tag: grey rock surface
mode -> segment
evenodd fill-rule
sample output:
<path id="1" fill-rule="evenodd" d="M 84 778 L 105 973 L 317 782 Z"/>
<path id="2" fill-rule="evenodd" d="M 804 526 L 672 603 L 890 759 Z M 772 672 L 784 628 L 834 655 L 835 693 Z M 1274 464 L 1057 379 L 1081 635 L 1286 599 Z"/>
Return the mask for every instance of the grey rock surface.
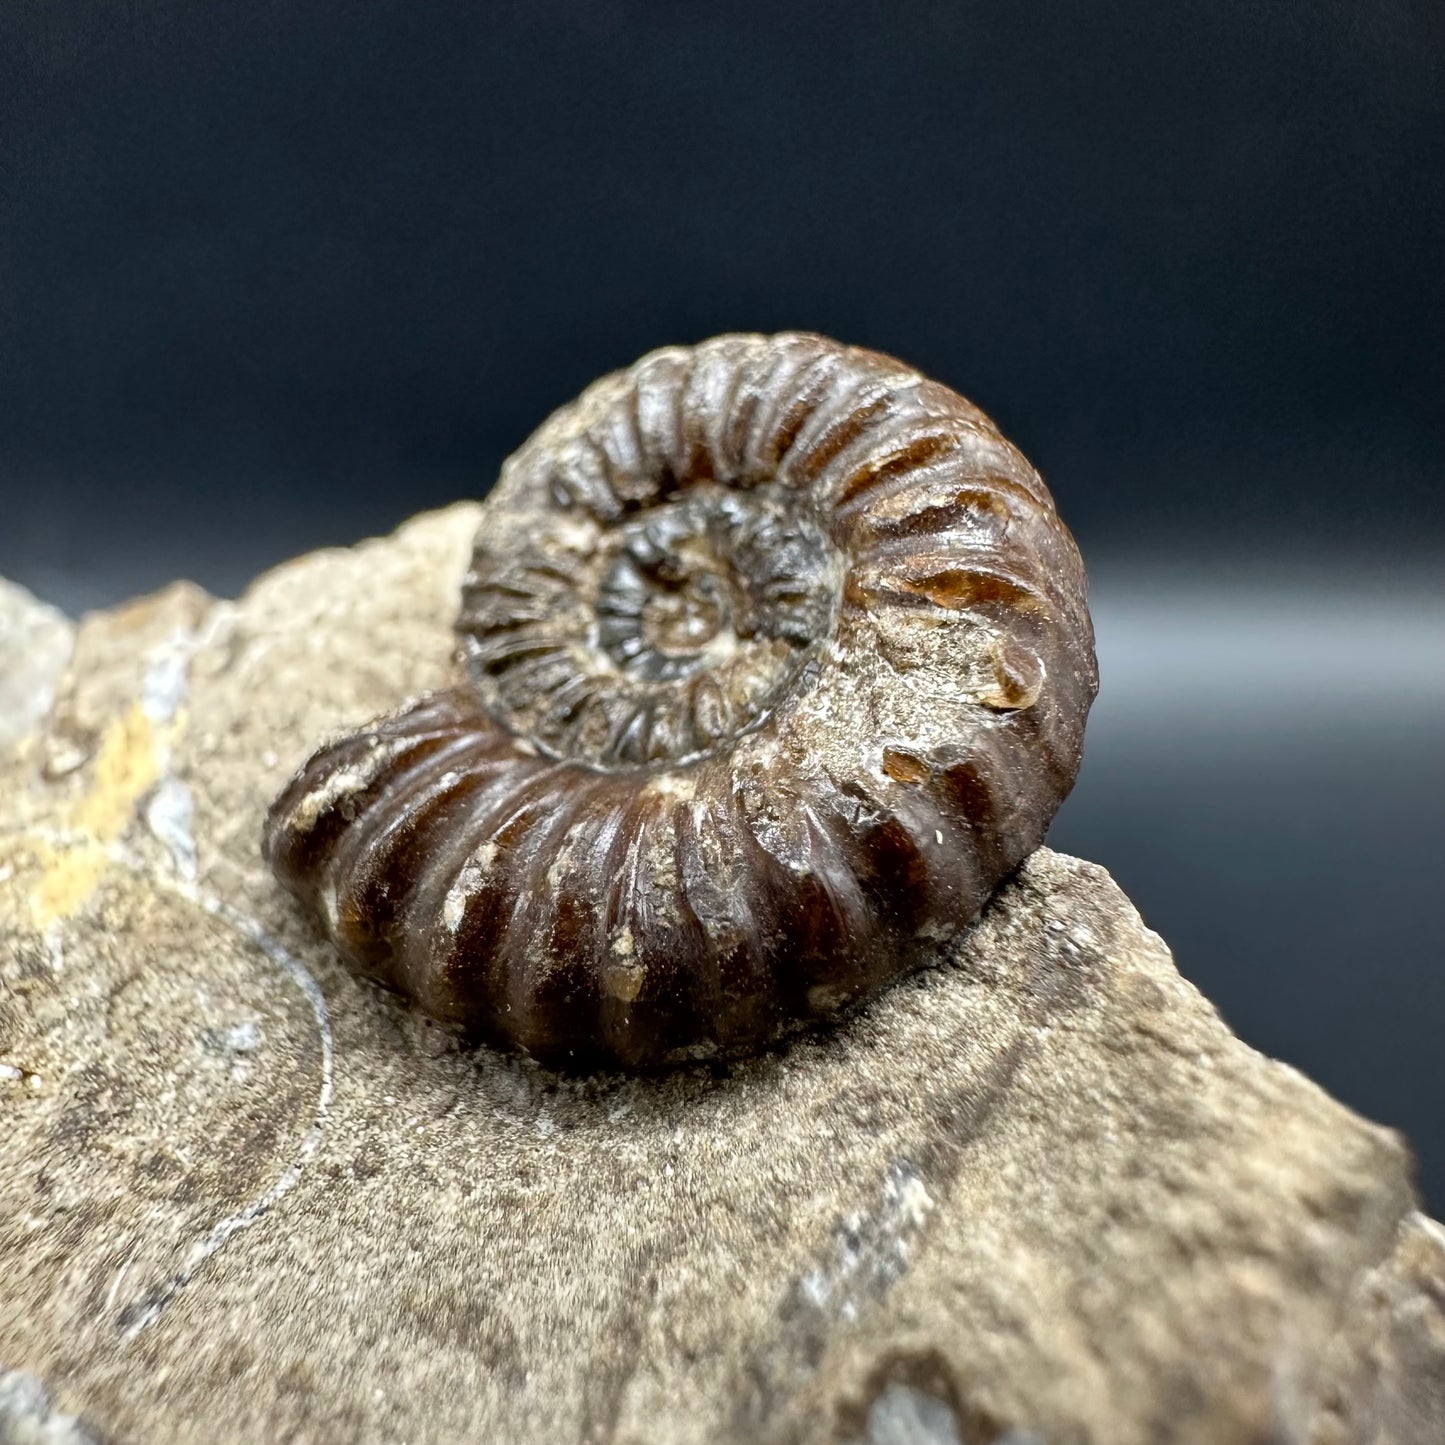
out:
<path id="1" fill-rule="evenodd" d="M 349 974 L 262 869 L 256 843 L 266 802 L 316 741 L 448 679 L 451 612 L 478 511 L 462 507 L 417 519 L 392 539 L 288 563 L 230 604 L 183 585 L 81 624 L 63 678 L 25 684 L 25 721 L 0 757 L 0 1355 L 35 1421 L 76 1417 L 109 1441 L 882 1442 L 1334 1444 L 1445 1440 L 1445 1233 L 1415 1212 L 1406 1147 L 1234 1038 L 1101 868 L 1042 849 L 936 968 L 890 991 L 842 1027 L 754 1061 L 654 1078 L 565 1079 L 492 1051 L 473 1052 Z"/>
<path id="2" fill-rule="evenodd" d="M 60 611 L 40 602 L 24 589 L 0 576 L 0 748 L 15 743 L 38 723 L 50 706 L 55 683 L 65 667 L 73 641 L 73 627 Z"/>
<path id="3" fill-rule="evenodd" d="M 0 1445 L 97 1445 L 99 1439 L 82 1420 L 55 1412 L 41 1380 L 25 1372 L 0 1369 Z"/>

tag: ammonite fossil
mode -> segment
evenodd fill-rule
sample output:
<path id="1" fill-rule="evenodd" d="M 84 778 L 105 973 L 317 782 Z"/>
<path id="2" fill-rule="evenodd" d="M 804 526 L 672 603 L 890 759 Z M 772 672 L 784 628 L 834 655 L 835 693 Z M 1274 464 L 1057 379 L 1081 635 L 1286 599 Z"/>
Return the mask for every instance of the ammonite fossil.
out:
<path id="1" fill-rule="evenodd" d="M 808 334 L 730 335 L 653 353 L 556 412 L 506 464 L 486 507 L 457 621 L 461 681 L 318 751 L 272 805 L 263 848 L 278 877 L 316 910 L 337 947 L 356 966 L 476 1038 L 510 1044 L 553 1064 L 650 1066 L 754 1050 L 802 1023 L 829 1018 L 933 956 L 1039 842 L 1076 776 L 1096 674 L 1081 558 L 1037 473 L 977 407 L 891 358 Z"/>

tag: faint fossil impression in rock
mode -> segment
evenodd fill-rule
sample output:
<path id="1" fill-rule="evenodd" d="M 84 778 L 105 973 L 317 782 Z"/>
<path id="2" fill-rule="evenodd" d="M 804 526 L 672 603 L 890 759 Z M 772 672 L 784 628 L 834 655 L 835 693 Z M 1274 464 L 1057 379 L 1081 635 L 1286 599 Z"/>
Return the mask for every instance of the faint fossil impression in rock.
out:
<path id="1" fill-rule="evenodd" d="M 731 335 L 653 353 L 556 412 L 504 466 L 478 535 L 456 626 L 464 680 L 317 751 L 271 807 L 263 849 L 278 878 L 311 906 L 346 959 L 439 1019 L 557 1065 L 645 1067 L 755 1050 L 802 1023 L 832 1018 L 885 983 L 924 964 L 1039 842 L 1074 780 L 1097 679 L 1081 558 L 1037 473 L 972 403 L 888 357 L 807 334 Z"/>

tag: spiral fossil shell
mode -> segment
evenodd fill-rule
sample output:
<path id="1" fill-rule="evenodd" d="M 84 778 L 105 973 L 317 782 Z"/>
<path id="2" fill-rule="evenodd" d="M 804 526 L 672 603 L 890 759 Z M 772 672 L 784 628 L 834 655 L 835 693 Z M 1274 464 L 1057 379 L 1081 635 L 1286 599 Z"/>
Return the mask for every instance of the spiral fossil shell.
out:
<path id="1" fill-rule="evenodd" d="M 810 335 L 732 335 L 653 353 L 556 412 L 506 464 L 486 508 L 456 621 L 462 682 L 317 751 L 274 802 L 263 846 L 277 877 L 314 908 L 346 958 L 438 1018 L 556 1064 L 649 1066 L 756 1049 L 801 1023 L 830 1017 L 924 960 L 977 914 L 993 888 L 1037 846 L 1076 775 L 1096 674 L 1081 558 L 1037 473 L 974 405 L 891 358 Z"/>

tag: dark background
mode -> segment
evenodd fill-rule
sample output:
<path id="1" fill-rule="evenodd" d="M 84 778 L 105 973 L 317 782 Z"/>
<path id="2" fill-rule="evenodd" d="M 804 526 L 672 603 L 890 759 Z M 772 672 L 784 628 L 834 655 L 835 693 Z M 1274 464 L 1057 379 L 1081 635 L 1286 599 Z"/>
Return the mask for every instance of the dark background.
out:
<path id="1" fill-rule="evenodd" d="M 1445 602 L 1440 585 L 1445 511 L 1445 9 L 1436 1 L 1088 4 L 612 3 L 308 0 L 8 0 L 0 9 L 0 570 L 75 612 L 187 575 L 224 594 L 290 553 L 387 529 L 415 510 L 485 491 L 503 455 L 585 382 L 657 345 L 734 329 L 810 328 L 897 353 L 981 402 L 1044 471 L 1092 566 L 1104 683 L 1082 779 L 1051 840 L 1107 864 L 1241 1034 L 1415 1140 L 1432 1208 L 1445 1211 L 1445 836 Z"/>

